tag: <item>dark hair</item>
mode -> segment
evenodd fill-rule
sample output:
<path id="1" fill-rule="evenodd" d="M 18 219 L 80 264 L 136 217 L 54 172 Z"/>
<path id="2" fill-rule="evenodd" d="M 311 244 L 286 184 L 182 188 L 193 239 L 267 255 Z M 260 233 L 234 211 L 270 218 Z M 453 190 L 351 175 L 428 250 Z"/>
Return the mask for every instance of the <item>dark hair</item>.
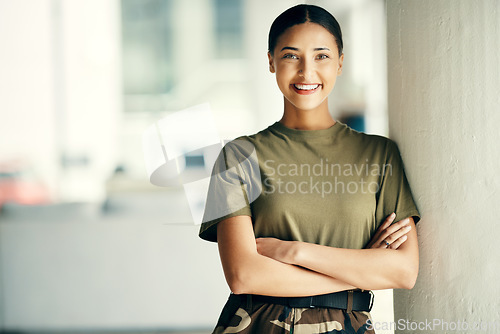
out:
<path id="1" fill-rule="evenodd" d="M 335 18 L 327 11 L 319 6 L 303 4 L 299 4 L 286 10 L 277 17 L 272 24 L 270 29 L 268 41 L 268 50 L 272 56 L 278 40 L 278 39 L 287 29 L 295 25 L 309 22 L 319 24 L 327 30 L 334 36 L 338 49 L 339 57 L 342 53 L 343 46 L 341 29 L 339 24 Z"/>

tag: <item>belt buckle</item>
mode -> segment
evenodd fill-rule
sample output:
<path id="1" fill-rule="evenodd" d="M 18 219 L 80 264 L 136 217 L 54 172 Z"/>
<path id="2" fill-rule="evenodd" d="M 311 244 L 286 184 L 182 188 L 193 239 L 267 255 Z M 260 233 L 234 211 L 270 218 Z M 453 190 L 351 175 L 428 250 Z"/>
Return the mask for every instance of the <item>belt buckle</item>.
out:
<path id="1" fill-rule="evenodd" d="M 308 308 L 315 308 L 315 306 L 313 304 L 313 296 L 311 296 L 309 297 L 309 301 L 308 305 L 309 304 Z"/>
<path id="2" fill-rule="evenodd" d="M 369 308 L 368 312 L 370 312 L 372 308 L 374 301 L 374 293 L 370 290 L 369 289 L 370 297 L 370 301 Z"/>

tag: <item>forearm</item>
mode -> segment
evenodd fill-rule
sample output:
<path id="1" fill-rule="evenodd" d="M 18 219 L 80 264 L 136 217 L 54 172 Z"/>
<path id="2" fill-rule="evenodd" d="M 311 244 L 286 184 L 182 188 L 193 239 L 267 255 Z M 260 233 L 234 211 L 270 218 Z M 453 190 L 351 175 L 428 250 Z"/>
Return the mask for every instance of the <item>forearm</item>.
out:
<path id="1" fill-rule="evenodd" d="M 404 243 L 397 242 L 398 246 L 394 249 L 375 247 L 368 249 L 344 249 L 296 241 L 284 241 L 274 238 L 256 238 L 257 253 L 285 263 L 300 266 L 325 275 L 336 278 L 352 286 L 367 290 L 398 288 L 411 289 L 415 283 L 418 273 L 418 245 L 415 225 L 411 217 L 385 229 L 385 225 L 389 226 L 390 220 L 385 223 L 382 234 L 376 233 L 374 240 L 375 244 L 385 244 L 384 238 L 389 238 L 391 242 L 399 240 L 404 235 Z M 406 227 L 401 229 L 401 224 Z M 396 231 L 392 231 L 395 227 Z"/>
<path id="2" fill-rule="evenodd" d="M 371 290 L 398 288 L 411 288 L 414 283 L 414 272 L 415 268 L 410 268 L 405 264 L 406 258 L 398 250 L 382 249 L 364 249 L 358 250 L 337 248 L 321 246 L 313 244 L 302 243 L 299 248 L 296 259 L 297 264 L 332 277 L 339 279 L 362 289 Z"/>
<path id="3" fill-rule="evenodd" d="M 246 293 L 276 296 L 307 296 L 335 292 L 354 288 L 354 287 L 338 279 L 290 264 L 286 264 L 258 253 L 251 220 L 249 216 L 237 216 L 224 220 L 218 224 L 217 236 L 220 256 L 226 280 L 232 292 L 238 294 Z"/>
<path id="4" fill-rule="evenodd" d="M 288 297 L 289 296 L 308 296 L 336 292 L 355 288 L 355 287 L 340 280 L 320 273 L 296 266 L 283 263 L 259 254 L 246 256 L 243 263 L 232 271 L 226 273 L 226 279 L 232 291 L 238 294 L 245 293 Z"/>

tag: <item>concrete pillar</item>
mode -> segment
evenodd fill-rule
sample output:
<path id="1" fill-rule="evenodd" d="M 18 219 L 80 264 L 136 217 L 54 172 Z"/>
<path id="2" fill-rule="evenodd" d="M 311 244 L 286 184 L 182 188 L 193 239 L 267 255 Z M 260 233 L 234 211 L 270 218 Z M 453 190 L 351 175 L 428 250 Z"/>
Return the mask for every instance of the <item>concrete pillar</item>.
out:
<path id="1" fill-rule="evenodd" d="M 433 333 L 471 333 L 473 325 L 480 325 L 488 333 L 498 333 L 500 329 L 500 303 L 498 255 L 500 251 L 499 232 L 500 175 L 497 170 L 499 165 L 500 119 L 500 2 L 495 0 L 453 0 L 397 1 L 387 0 L 388 26 L 389 134 L 399 145 L 413 192 L 423 218 L 417 227 L 420 247 L 420 272 L 416 286 L 410 291 L 395 291 L 395 320 L 404 323 L 434 322 Z M 429 327 L 422 331 L 409 329 L 396 325 L 396 332 L 430 332 Z"/>

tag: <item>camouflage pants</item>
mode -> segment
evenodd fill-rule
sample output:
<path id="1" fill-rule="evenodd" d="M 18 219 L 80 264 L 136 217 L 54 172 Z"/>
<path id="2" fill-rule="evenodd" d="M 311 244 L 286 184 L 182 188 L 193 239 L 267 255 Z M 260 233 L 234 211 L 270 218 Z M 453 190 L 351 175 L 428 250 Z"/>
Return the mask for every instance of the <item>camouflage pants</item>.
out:
<path id="1" fill-rule="evenodd" d="M 374 334 L 374 330 L 369 330 L 367 320 L 371 319 L 369 312 L 363 312 L 353 311 L 348 314 L 346 310 L 330 308 L 293 308 L 281 305 L 257 302 L 243 302 L 239 299 L 230 297 L 223 309 L 213 334 L 315 334 L 351 333 L 354 334 Z"/>

